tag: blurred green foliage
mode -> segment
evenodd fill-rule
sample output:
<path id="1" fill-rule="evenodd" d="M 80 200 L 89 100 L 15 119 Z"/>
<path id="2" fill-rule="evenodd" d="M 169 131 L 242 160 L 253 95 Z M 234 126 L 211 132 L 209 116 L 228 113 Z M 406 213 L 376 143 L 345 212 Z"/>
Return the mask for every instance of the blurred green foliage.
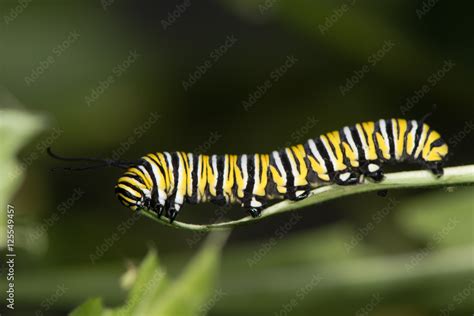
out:
<path id="1" fill-rule="evenodd" d="M 173 287 L 188 273 L 181 274 L 206 236 L 167 228 L 142 218 L 136 218 L 116 201 L 112 188 L 121 171 L 108 169 L 80 173 L 50 172 L 50 169 L 69 165 L 50 160 L 43 151 L 46 143 L 65 156 L 117 156 L 130 161 L 150 151 L 174 150 L 245 153 L 266 152 L 355 122 L 390 117 L 420 118 L 433 111 L 429 121 L 447 140 L 452 154 L 448 165 L 472 164 L 472 80 L 474 47 L 471 42 L 471 3 L 438 1 L 420 18 L 417 12 L 427 1 L 386 1 L 382 3 L 353 1 L 191 1 L 168 28 L 163 26 L 180 3 L 138 1 L 24 1 L 8 0 L 0 2 L 0 62 L 1 211 L 4 215 L 6 202 L 15 206 L 19 258 L 16 268 L 17 313 L 63 315 L 91 297 L 103 298 L 89 303 L 92 309 L 107 306 L 122 306 L 129 296 L 118 284 L 129 261 L 142 262 L 151 246 L 159 251 L 159 268 L 167 267 L 169 296 L 181 301 L 180 293 L 193 301 L 202 299 L 201 293 Z M 471 299 L 462 293 L 472 293 L 473 207 L 472 188 L 391 191 L 388 196 L 398 202 L 384 215 L 390 201 L 371 194 L 349 197 L 300 210 L 298 221 L 288 214 L 235 230 L 222 253 L 222 262 L 216 288 L 226 293 L 212 308 L 210 315 L 272 314 L 285 311 L 294 299 L 291 315 L 323 314 L 342 315 L 361 313 L 374 305 L 369 315 L 438 315 L 443 312 L 456 316 L 470 314 L 474 308 Z M 238 206 L 222 210 L 211 204 L 184 207 L 180 219 L 189 222 L 209 222 L 219 218 L 240 218 L 244 213 Z M 247 109 L 243 106 L 291 55 L 298 61 Z M 182 84 L 209 59 L 213 65 L 186 91 Z M 237 40 L 216 62 L 210 55 L 233 35 Z M 388 40 L 396 43 L 374 66 L 369 60 Z M 434 83 L 431 79 L 449 59 L 455 66 Z M 26 163 L 28 170 L 12 180 L 7 175 Z M 340 91 L 353 77 L 358 78 L 348 92 Z M 7 114 L 3 108 L 13 109 L 24 114 Z M 312 289 L 300 300 L 305 286 Z M 357 76 L 366 64 L 370 71 Z M 388 171 L 414 167 L 387 167 Z M 77 191 L 84 192 L 77 200 L 73 194 Z M 289 229 L 281 228 L 294 221 Z"/>

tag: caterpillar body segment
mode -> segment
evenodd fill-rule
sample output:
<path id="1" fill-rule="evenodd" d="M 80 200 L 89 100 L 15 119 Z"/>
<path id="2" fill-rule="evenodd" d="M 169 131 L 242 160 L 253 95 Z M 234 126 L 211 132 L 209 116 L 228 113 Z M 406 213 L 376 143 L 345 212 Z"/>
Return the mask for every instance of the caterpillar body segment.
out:
<path id="1" fill-rule="evenodd" d="M 184 203 L 193 204 L 207 202 L 222 204 L 238 203 L 249 211 L 252 216 L 258 216 L 263 208 L 272 200 L 283 199 L 297 200 L 305 198 L 311 189 L 330 183 L 342 185 L 351 185 L 359 183 L 362 175 L 380 182 L 383 178 L 382 164 L 386 162 L 410 161 L 420 163 L 440 177 L 443 172 L 442 166 L 448 153 L 448 146 L 438 133 L 422 121 L 399 119 L 383 120 L 364 122 L 319 136 L 304 143 L 266 154 L 220 155 L 202 155 L 180 152 L 150 153 L 141 158 L 138 165 L 130 167 L 119 180 L 115 190 L 120 202 L 133 210 L 144 208 L 154 210 L 159 217 L 164 213 L 173 222 Z"/>

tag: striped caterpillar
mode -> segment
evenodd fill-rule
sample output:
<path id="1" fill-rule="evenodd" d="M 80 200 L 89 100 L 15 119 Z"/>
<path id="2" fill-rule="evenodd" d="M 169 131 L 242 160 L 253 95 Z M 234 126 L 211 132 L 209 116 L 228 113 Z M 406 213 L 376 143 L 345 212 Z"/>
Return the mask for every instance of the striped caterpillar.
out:
<path id="1" fill-rule="evenodd" d="M 101 164 L 82 168 L 64 168 L 70 170 L 82 170 L 108 166 L 118 167 L 126 170 L 115 187 L 115 192 L 120 202 L 134 211 L 141 209 L 150 209 L 160 218 L 164 213 L 172 223 L 185 202 L 193 204 L 204 202 L 212 202 L 220 205 L 234 203 L 238 203 L 254 217 L 258 217 L 270 201 L 279 199 L 300 200 L 307 197 L 311 189 L 327 184 L 350 185 L 359 184 L 364 176 L 378 182 L 383 179 L 382 163 L 406 161 L 420 163 L 430 170 L 437 176 L 441 176 L 448 151 L 448 146 L 439 133 L 429 127 L 424 121 L 397 119 L 381 119 L 357 124 L 310 139 L 306 143 L 293 146 L 267 154 L 237 155 L 228 154 L 218 155 L 206 155 L 178 152 L 165 152 L 149 153 L 135 162 L 128 162 L 91 158 L 64 158 L 52 153 L 50 147 L 47 152 L 53 157 L 60 160 L 97 162 Z"/>

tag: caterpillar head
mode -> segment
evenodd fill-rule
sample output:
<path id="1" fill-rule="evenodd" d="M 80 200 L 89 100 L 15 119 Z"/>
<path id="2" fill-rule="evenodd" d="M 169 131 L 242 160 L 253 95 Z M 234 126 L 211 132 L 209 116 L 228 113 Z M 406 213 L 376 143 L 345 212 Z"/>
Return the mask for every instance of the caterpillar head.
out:
<path id="1" fill-rule="evenodd" d="M 134 211 L 141 208 L 150 208 L 151 200 L 152 183 L 150 183 L 141 170 L 136 167 L 132 167 L 127 170 L 118 180 L 117 184 L 115 187 L 115 192 L 119 200 L 124 206 L 128 207 Z"/>

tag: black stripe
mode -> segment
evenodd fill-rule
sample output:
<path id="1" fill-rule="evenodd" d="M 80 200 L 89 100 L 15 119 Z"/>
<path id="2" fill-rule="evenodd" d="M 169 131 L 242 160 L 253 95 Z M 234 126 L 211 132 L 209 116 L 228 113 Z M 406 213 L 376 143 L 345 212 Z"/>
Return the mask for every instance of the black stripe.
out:
<path id="1" fill-rule="evenodd" d="M 135 180 L 141 183 L 141 184 L 145 185 L 144 179 L 142 179 L 142 177 L 137 174 L 132 174 L 134 175 L 128 174 L 124 176 Z"/>
<path id="2" fill-rule="evenodd" d="M 139 201 L 139 198 L 133 195 L 125 189 L 118 187 L 115 190 L 116 194 L 121 193 L 127 197 L 134 201 Z"/>
<path id="3" fill-rule="evenodd" d="M 407 159 L 409 155 L 408 154 L 407 150 L 408 148 L 407 144 L 408 136 L 412 128 L 412 124 L 411 120 L 406 120 L 407 124 L 407 128 L 405 132 L 404 139 L 404 145 L 402 151 L 402 160 L 403 160 Z"/>
<path id="4" fill-rule="evenodd" d="M 174 187 L 172 191 L 172 195 L 174 195 L 177 191 L 179 179 L 179 157 L 177 152 L 174 152 L 170 153 L 172 158 L 171 160 L 173 167 L 173 176 L 175 181 L 174 182 Z"/>
<path id="5" fill-rule="evenodd" d="M 253 192 L 252 192 L 255 181 L 254 176 L 255 165 L 254 160 L 254 155 L 247 155 L 247 170 L 248 178 L 247 185 L 244 190 L 244 203 L 250 203 L 251 197 L 252 199 Z"/>
<path id="6" fill-rule="evenodd" d="M 331 181 L 333 180 L 334 176 L 334 168 L 333 166 L 327 150 L 322 142 L 321 138 L 320 137 L 314 140 L 315 142 L 316 148 L 321 156 L 323 158 L 328 175 Z"/>
<path id="7" fill-rule="evenodd" d="M 358 155 L 359 165 L 361 165 L 366 161 L 365 157 L 365 153 L 363 149 L 362 140 L 361 140 L 358 132 L 355 126 L 351 126 L 350 125 L 349 130 L 353 139 L 358 152 Z"/>
<path id="8" fill-rule="evenodd" d="M 190 200 L 191 203 L 196 203 L 198 202 L 197 198 L 198 186 L 198 177 L 197 173 L 198 167 L 198 163 L 199 155 L 191 154 L 193 161 L 191 174 L 192 182 L 192 194 L 189 200 Z"/>
<path id="9" fill-rule="evenodd" d="M 166 174 L 164 169 L 163 166 L 162 166 L 157 154 L 153 154 L 156 156 L 157 160 L 154 159 L 153 156 L 147 155 L 148 158 L 155 162 L 155 164 L 160 171 L 163 177 L 166 177 Z M 166 159 L 165 160 L 166 162 Z"/>
<path id="10" fill-rule="evenodd" d="M 395 160 L 396 159 L 395 154 L 395 141 L 393 133 L 392 119 L 388 119 L 384 121 L 386 122 L 387 135 L 389 139 L 389 147 L 390 158 L 391 160 Z"/>
<path id="11" fill-rule="evenodd" d="M 153 182 L 152 189 L 152 193 L 151 198 L 153 203 L 157 205 L 159 204 L 158 197 L 158 193 L 156 179 L 155 180 L 156 176 L 153 172 L 153 169 L 149 162 L 142 158 L 141 160 L 141 164 L 145 169 L 148 173 Z"/>
<path id="12" fill-rule="evenodd" d="M 291 165 L 285 149 L 281 149 L 278 153 L 284 169 L 286 173 L 286 185 L 287 193 L 294 192 L 295 188 L 294 181 L 294 177 L 292 171 Z"/>
<path id="13" fill-rule="evenodd" d="M 383 138 L 383 134 L 381 133 L 380 122 L 379 120 L 378 120 L 374 122 L 374 132 L 373 139 L 376 152 L 378 159 L 382 160 L 382 161 L 386 160 L 383 155 L 382 149 L 380 148 L 379 143 L 377 139 L 377 134 L 379 133 L 382 137 Z"/>
<path id="14" fill-rule="evenodd" d="M 223 191 L 223 187 L 224 167 L 224 156 L 222 155 L 213 155 L 216 156 L 217 181 L 216 188 L 216 196 L 217 200 L 222 200 L 220 199 L 224 198 Z"/>
<path id="15" fill-rule="evenodd" d="M 309 156 L 313 157 L 316 161 L 317 161 L 313 154 L 312 153 L 310 148 L 308 142 L 305 142 L 303 146 L 304 149 L 306 154 L 304 158 L 305 161 L 307 166 L 308 172 L 306 179 L 308 183 L 315 183 L 317 180 L 317 172 L 312 168 L 311 163 L 309 159 Z"/>

